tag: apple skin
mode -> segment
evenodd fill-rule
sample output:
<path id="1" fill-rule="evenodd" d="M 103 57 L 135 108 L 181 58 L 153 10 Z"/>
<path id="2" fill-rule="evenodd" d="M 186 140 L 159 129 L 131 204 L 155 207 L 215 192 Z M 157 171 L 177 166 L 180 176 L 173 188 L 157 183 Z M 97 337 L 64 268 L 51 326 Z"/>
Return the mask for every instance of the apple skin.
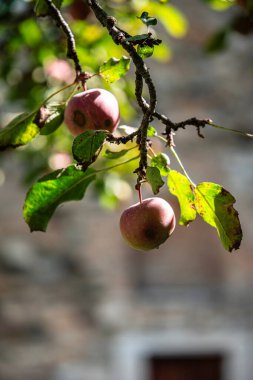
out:
<path id="1" fill-rule="evenodd" d="M 120 220 L 120 229 L 123 237 L 131 247 L 138 250 L 147 251 L 157 248 L 167 240 L 174 230 L 176 222 L 174 211 L 168 202 L 161 198 L 157 197 L 153 198 L 148 198 L 142 201 L 142 203 L 136 203 L 125 210 L 122 214 Z"/>
<path id="2" fill-rule="evenodd" d="M 107 130 L 112 133 L 118 126 L 120 117 L 119 106 L 117 100 L 113 94 L 108 91 L 103 89 L 95 88 L 77 94 L 71 98 L 65 110 L 64 117 L 64 121 L 71 133 L 75 136 L 88 130 Z"/>
<path id="3" fill-rule="evenodd" d="M 74 20 L 86 20 L 90 13 L 91 13 L 90 8 L 87 3 L 82 0 L 74 0 L 72 4 L 69 7 L 69 13 L 73 19 Z"/>
<path id="4" fill-rule="evenodd" d="M 52 79 L 67 83 L 73 83 L 73 82 L 75 78 L 75 73 L 73 69 L 68 62 L 62 59 L 54 59 L 47 61 L 45 64 L 44 71 L 47 77 L 52 78 Z"/>

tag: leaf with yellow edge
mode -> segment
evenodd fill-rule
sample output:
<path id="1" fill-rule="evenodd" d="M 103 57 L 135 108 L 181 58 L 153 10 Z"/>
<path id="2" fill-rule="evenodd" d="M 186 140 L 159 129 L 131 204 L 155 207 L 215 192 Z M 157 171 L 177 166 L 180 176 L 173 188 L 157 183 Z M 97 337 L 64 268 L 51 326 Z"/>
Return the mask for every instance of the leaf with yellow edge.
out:
<path id="1" fill-rule="evenodd" d="M 16 117 L 4 128 L 0 130 L 0 151 L 9 148 L 15 148 L 20 146 L 25 145 L 29 142 L 35 137 L 37 136 L 40 130 L 39 128 L 33 121 L 36 112 L 31 113 L 25 113 L 21 114 Z"/>
<path id="2" fill-rule="evenodd" d="M 175 195 L 178 199 L 180 206 L 181 213 L 180 217 L 179 224 L 187 226 L 191 221 L 195 220 L 196 216 L 196 211 L 194 202 L 195 198 L 192 185 L 188 178 L 182 174 L 174 170 L 170 170 L 168 177 L 168 187 L 171 194 Z"/>
<path id="3" fill-rule="evenodd" d="M 100 75 L 102 75 L 107 82 L 112 83 L 116 81 L 126 74 L 130 67 L 130 58 L 123 56 L 119 59 L 114 58 L 110 58 L 110 59 L 100 66 L 99 71 Z"/>
<path id="4" fill-rule="evenodd" d="M 231 252 L 234 249 L 238 249 L 240 245 L 242 237 L 242 232 L 238 215 L 238 212 L 234 209 L 233 205 L 235 202 L 235 198 L 226 190 L 222 186 L 218 184 L 208 182 L 204 182 L 197 185 L 195 189 L 195 204 L 198 214 L 203 218 L 205 222 L 216 228 L 216 229 L 225 249 Z"/>

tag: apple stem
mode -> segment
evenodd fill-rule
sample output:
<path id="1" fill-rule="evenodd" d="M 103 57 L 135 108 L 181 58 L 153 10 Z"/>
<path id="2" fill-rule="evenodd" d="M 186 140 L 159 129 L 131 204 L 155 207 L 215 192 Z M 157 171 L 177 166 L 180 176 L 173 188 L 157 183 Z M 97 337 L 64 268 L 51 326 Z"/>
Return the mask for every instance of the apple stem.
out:
<path id="1" fill-rule="evenodd" d="M 186 171 L 186 170 L 183 165 L 173 146 L 169 146 L 170 149 L 176 159 L 184 174 L 190 182 L 195 189 L 196 185 L 191 179 Z M 161 136 L 159 135 L 156 136 L 156 137 L 163 141 L 167 143 L 167 140 Z"/>
<path id="2" fill-rule="evenodd" d="M 150 145 L 149 148 L 148 148 L 153 155 L 155 157 L 156 157 L 156 153 L 155 152 Z"/>
<path id="3" fill-rule="evenodd" d="M 139 199 L 139 202 L 142 203 L 142 196 L 141 185 L 140 183 L 137 187 Z"/>

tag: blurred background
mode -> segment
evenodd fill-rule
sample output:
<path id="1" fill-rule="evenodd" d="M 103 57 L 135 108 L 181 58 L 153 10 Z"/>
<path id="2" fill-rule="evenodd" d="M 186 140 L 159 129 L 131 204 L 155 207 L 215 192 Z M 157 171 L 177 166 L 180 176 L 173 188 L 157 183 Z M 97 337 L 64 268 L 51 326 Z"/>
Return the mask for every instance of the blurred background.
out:
<path id="1" fill-rule="evenodd" d="M 134 166 L 102 176 L 88 191 L 83 201 L 66 203 L 56 211 L 46 233 L 30 232 L 22 217 L 22 208 L 26 192 L 33 182 L 45 173 L 69 164 L 72 138 L 64 125 L 51 135 L 38 137 L 25 148 L 1 152 L 0 164 L 0 380 L 192 380 L 253 380 L 252 352 L 253 348 L 253 225 L 252 220 L 253 192 L 253 169 L 252 140 L 208 127 L 203 130 L 204 139 L 199 138 L 193 126 L 180 131 L 175 136 L 176 149 L 194 182 L 207 181 L 220 183 L 235 196 L 244 235 L 241 248 L 231 254 L 224 250 L 214 229 L 199 219 L 186 228 L 179 225 L 168 241 L 157 250 L 141 253 L 129 248 L 120 236 L 119 219 L 122 210 L 138 200 L 134 188 Z M 121 26 L 131 34 L 145 33 L 145 28 L 136 17 L 143 8 L 160 21 L 154 33 L 164 41 L 146 61 L 157 89 L 159 110 L 177 122 L 191 117 L 210 118 L 219 125 L 253 133 L 253 61 L 252 16 L 242 0 L 241 5 L 226 1 L 175 0 L 165 4 L 158 1 L 118 1 L 106 1 L 107 10 L 116 14 Z M 52 92 L 73 80 L 73 67 L 65 58 L 66 44 L 62 34 L 49 17 L 36 19 L 33 12 L 34 1 L 11 0 L 0 4 L 0 123 L 3 128 L 19 112 L 32 110 Z M 69 0 L 63 3 L 63 12 L 75 33 L 81 62 L 86 71 L 95 72 L 101 63 L 112 56 L 119 58 L 124 52 L 114 45 L 83 2 Z M 134 78 L 131 74 L 111 86 L 95 76 L 89 87 L 99 86 L 110 89 L 120 101 L 122 124 L 137 127 L 140 116 L 134 98 Z M 176 199 L 164 188 L 160 194 L 172 204 L 179 219 L 179 209 Z M 147 187 L 144 194 L 151 197 L 151 189 Z M 172 167 L 179 169 L 171 156 Z M 163 149 L 154 142 L 155 149 Z"/>

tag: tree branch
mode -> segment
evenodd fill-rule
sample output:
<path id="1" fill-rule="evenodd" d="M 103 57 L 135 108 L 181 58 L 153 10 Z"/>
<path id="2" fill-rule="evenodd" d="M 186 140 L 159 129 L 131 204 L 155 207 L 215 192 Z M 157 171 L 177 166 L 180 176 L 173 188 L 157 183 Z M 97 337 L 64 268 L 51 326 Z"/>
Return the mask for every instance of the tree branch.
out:
<path id="1" fill-rule="evenodd" d="M 163 123 L 166 127 L 165 134 L 168 138 L 168 143 L 172 136 L 171 131 L 177 132 L 176 131 L 181 128 L 185 129 L 187 125 L 195 126 L 197 130 L 198 136 L 202 138 L 205 137 L 200 133 L 200 129 L 210 124 L 211 120 L 209 119 L 197 119 L 196 117 L 190 118 L 184 121 L 176 123 L 171 121 L 168 117 L 154 110 L 152 116 L 156 118 Z M 143 81 L 142 76 L 136 72 L 136 81 L 135 79 L 136 87 L 135 94 L 139 105 L 143 112 L 150 107 L 150 106 L 142 95 Z M 173 139 L 171 142 L 173 146 Z"/>
<path id="2" fill-rule="evenodd" d="M 67 57 L 73 60 L 75 65 L 76 77 L 78 78 L 82 72 L 82 68 L 79 61 L 76 51 L 75 39 L 73 34 L 68 24 L 64 19 L 61 13 L 51 0 L 45 0 L 48 6 L 50 15 L 56 22 L 57 26 L 61 28 L 65 34 L 67 38 L 67 44 L 68 48 L 67 53 Z"/>
<path id="3" fill-rule="evenodd" d="M 106 27 L 114 42 L 121 45 L 129 54 L 136 68 L 136 74 L 139 78 L 143 78 L 148 88 L 150 101 L 149 107 L 141 107 L 143 112 L 143 117 L 138 131 L 137 142 L 139 146 L 141 157 L 139 167 L 137 170 L 138 176 L 138 181 L 140 181 L 144 178 L 147 165 L 147 134 L 148 126 L 156 105 L 157 100 L 155 87 L 151 78 L 147 67 L 142 59 L 137 53 L 132 44 L 127 40 L 128 34 L 116 26 L 117 22 L 115 18 L 107 14 L 102 8 L 97 0 L 88 0 L 88 3 L 100 23 L 105 27 Z M 143 86 L 140 80 L 136 85 L 136 94 L 138 94 L 137 100 L 140 105 L 139 99 L 142 95 Z"/>
<path id="4" fill-rule="evenodd" d="M 126 32 L 117 26 L 117 20 L 108 14 L 100 5 L 99 0 L 88 0 L 88 4 L 93 11 L 97 19 L 103 27 L 106 27 L 116 45 L 121 45 L 127 51 L 133 62 L 136 68 L 135 91 L 135 95 L 138 103 L 143 113 L 142 121 L 137 131 L 128 136 L 118 137 L 117 138 L 110 134 L 107 138 L 108 141 L 116 143 L 125 143 L 132 140 L 136 137 L 140 152 L 140 161 L 139 166 L 136 170 L 138 177 L 138 184 L 145 178 L 147 163 L 147 134 L 149 123 L 155 117 L 166 126 L 165 133 L 168 145 L 174 146 L 173 136 L 173 132 L 188 125 L 196 126 L 199 137 L 204 137 L 199 130 L 212 122 L 208 119 L 200 120 L 194 117 L 178 123 L 174 123 L 166 116 L 156 111 L 156 102 L 157 104 L 156 90 L 148 69 L 142 58 L 138 54 L 134 46 L 128 39 L 130 35 Z M 76 51 L 74 36 L 69 26 L 57 8 L 51 0 L 45 0 L 48 6 L 50 14 L 60 28 L 61 27 L 67 38 L 68 48 L 67 56 L 73 60 L 75 64 L 76 76 L 77 80 L 85 82 L 88 78 L 82 70 Z M 143 91 L 143 82 L 144 80 L 149 92 L 149 104 L 142 95 Z"/>

